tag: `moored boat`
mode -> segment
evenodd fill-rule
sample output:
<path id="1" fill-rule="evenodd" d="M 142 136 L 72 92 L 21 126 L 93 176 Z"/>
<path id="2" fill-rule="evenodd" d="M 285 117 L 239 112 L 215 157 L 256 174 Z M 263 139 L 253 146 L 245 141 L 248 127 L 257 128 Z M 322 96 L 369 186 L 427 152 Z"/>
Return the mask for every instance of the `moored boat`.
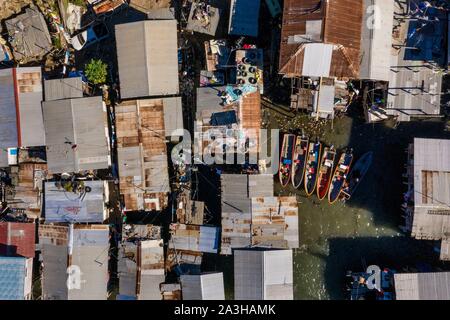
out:
<path id="1" fill-rule="evenodd" d="M 292 134 L 284 134 L 280 158 L 279 171 L 279 177 L 281 185 L 284 187 L 289 183 L 291 177 L 292 171 L 292 161 L 294 145 L 296 136 Z"/>
<path id="2" fill-rule="evenodd" d="M 317 185 L 317 195 L 319 200 L 323 200 L 327 194 L 329 189 L 332 177 L 334 167 L 334 163 L 336 156 L 336 152 L 333 146 L 325 148 L 322 157 L 319 172 L 318 180 Z"/>
<path id="3" fill-rule="evenodd" d="M 368 152 L 362 156 L 355 164 L 350 172 L 346 182 L 345 182 L 343 190 L 341 191 L 341 195 L 347 200 L 351 198 L 355 191 L 366 174 L 372 162 L 373 156 L 373 152 Z"/>
<path id="4" fill-rule="evenodd" d="M 309 140 L 303 136 L 297 136 L 295 145 L 294 150 L 293 159 L 292 182 L 294 188 L 299 188 L 303 180 L 304 174 L 305 172 L 307 156 Z"/>
<path id="5" fill-rule="evenodd" d="M 308 147 L 307 159 L 306 164 L 304 180 L 304 184 L 306 193 L 309 197 L 313 194 L 316 186 L 317 180 L 317 173 L 321 156 L 322 144 L 318 141 L 315 143 L 310 143 Z"/>
<path id="6" fill-rule="evenodd" d="M 340 157 L 339 161 L 336 167 L 331 183 L 328 194 L 328 200 L 330 204 L 332 204 L 337 201 L 347 179 L 351 166 L 353 159 L 353 149 L 347 149 Z"/>

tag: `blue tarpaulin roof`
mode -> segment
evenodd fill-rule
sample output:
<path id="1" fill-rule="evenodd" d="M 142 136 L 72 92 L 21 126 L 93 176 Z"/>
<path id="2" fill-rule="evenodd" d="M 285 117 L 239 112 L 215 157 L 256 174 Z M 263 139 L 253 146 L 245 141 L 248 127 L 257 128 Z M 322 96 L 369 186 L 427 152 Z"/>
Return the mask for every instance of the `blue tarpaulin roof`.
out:
<path id="1" fill-rule="evenodd" d="M 410 20 L 409 24 L 407 40 L 407 49 L 405 49 L 405 60 L 420 61 L 434 61 L 440 65 L 444 65 L 446 61 L 446 56 L 444 48 L 446 42 L 445 38 L 447 22 L 447 16 L 445 11 L 434 7 L 425 7 L 421 1 L 417 4 L 413 2 L 411 4 L 411 10 L 413 17 L 418 20 Z"/>
<path id="2" fill-rule="evenodd" d="M 0 300 L 24 300 L 24 288 L 26 269 L 26 258 L 22 257 L 0 257 Z"/>
<path id="3" fill-rule="evenodd" d="M 258 25 L 260 4 L 260 0 L 232 0 L 230 17 L 229 30 L 230 35 L 248 36 L 257 37 L 258 35 Z"/>

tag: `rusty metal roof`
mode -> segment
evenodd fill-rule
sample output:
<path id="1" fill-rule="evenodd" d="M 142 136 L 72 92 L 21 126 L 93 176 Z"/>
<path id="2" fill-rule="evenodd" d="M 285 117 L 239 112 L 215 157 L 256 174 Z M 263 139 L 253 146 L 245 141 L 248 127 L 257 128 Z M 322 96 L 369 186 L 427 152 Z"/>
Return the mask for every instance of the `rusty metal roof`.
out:
<path id="1" fill-rule="evenodd" d="M 205 205 L 204 202 L 192 200 L 190 198 L 190 193 L 186 190 L 182 193 L 181 193 L 178 199 L 177 216 L 177 221 L 182 224 L 201 225 L 203 224 L 204 220 Z"/>
<path id="2" fill-rule="evenodd" d="M 261 101 L 260 94 L 257 90 L 257 92 L 251 93 L 245 96 L 243 96 L 240 102 L 239 115 L 241 123 L 241 129 L 246 133 L 245 135 L 249 138 L 250 142 L 249 152 L 257 153 L 259 150 L 259 141 L 261 122 Z"/>
<path id="3" fill-rule="evenodd" d="M 124 224 L 122 228 L 122 241 L 131 241 L 135 239 L 145 239 L 152 240 L 161 238 L 161 227 L 149 224 L 150 225 L 142 225 Z"/>
<path id="4" fill-rule="evenodd" d="M 251 208 L 251 197 L 266 197 L 273 196 L 273 175 L 265 174 L 252 175 L 238 174 L 222 174 L 221 179 L 222 220 L 221 247 L 221 254 L 228 255 L 232 253 L 232 248 L 242 248 L 251 246 L 251 223 L 252 219 Z"/>
<path id="5" fill-rule="evenodd" d="M 7 194 L 6 196 L 8 204 L 12 209 L 25 212 L 29 218 L 39 218 L 41 215 L 41 198 L 43 186 L 43 180 L 49 177 L 46 163 L 21 163 L 17 168 L 17 172 L 11 173 L 11 176 L 18 182 L 14 182 L 13 192 Z"/>
<path id="6" fill-rule="evenodd" d="M 198 252 L 202 252 L 217 253 L 218 249 L 218 244 L 219 230 L 217 227 L 203 226 L 180 224 L 171 224 L 170 228 L 171 238 L 169 242 L 169 249 L 184 250 Z"/>
<path id="7" fill-rule="evenodd" d="M 292 197 L 264 197 L 252 198 L 252 223 L 251 221 L 252 246 L 260 246 L 278 248 L 299 248 L 298 229 L 298 206 L 296 196 Z"/>
<path id="8" fill-rule="evenodd" d="M 116 117 L 120 187 L 120 191 L 124 198 L 126 210 L 161 210 L 166 207 L 170 190 L 164 115 L 164 107 L 165 99 L 150 99 L 148 100 L 137 100 L 125 102 L 116 107 Z"/>
<path id="9" fill-rule="evenodd" d="M 165 280 L 164 265 L 164 257 L 163 240 L 158 239 L 142 241 L 137 245 L 132 242 L 127 241 L 123 241 L 119 250 L 119 259 L 118 266 L 120 295 L 127 296 L 135 297 L 140 300 L 161 300 L 161 295 L 159 286 Z"/>
<path id="10" fill-rule="evenodd" d="M 11 256 L 20 256 L 28 258 L 34 258 L 35 254 L 35 231 L 36 225 L 32 223 L 0 222 L 0 255 Z"/>
<path id="11" fill-rule="evenodd" d="M 288 76 L 301 76 L 302 72 L 304 53 L 304 49 L 307 44 L 313 42 L 320 42 L 335 45 L 332 56 L 330 72 L 330 76 L 355 78 L 359 76 L 360 65 L 361 33 L 363 14 L 363 1 L 343 0 L 330 0 L 326 2 L 318 0 L 286 0 L 284 7 L 280 51 L 279 72 Z M 313 24 L 321 20 L 321 24 Z"/>

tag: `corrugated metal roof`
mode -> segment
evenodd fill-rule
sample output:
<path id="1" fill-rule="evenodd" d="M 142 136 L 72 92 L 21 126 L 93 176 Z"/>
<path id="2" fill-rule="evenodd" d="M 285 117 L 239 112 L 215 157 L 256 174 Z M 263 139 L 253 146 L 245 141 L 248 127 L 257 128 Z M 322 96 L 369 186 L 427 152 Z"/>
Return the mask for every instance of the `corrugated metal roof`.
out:
<path id="1" fill-rule="evenodd" d="M 177 46 L 177 20 L 150 20 L 145 21 L 116 25 L 116 40 L 121 91 L 121 98 L 135 98 L 162 95 L 170 95 L 179 93 Z"/>
<path id="2" fill-rule="evenodd" d="M 203 253 L 199 252 L 183 250 L 174 249 L 170 247 L 170 241 L 169 243 L 169 247 L 167 251 L 166 260 L 166 270 L 171 271 L 175 270 L 178 274 L 180 270 L 186 270 L 180 273 L 196 273 L 200 272 L 203 255 Z"/>
<path id="3" fill-rule="evenodd" d="M 41 68 L 37 67 L 32 68 L 29 67 L 25 68 L 16 68 L 17 90 L 19 107 L 20 123 L 20 146 L 30 147 L 35 146 L 45 146 L 45 135 L 42 110 L 41 104 L 43 97 L 42 79 Z"/>
<path id="4" fill-rule="evenodd" d="M 264 274 L 263 268 L 264 260 L 264 251 L 236 250 L 234 252 L 234 300 L 262 300 L 264 296 L 264 290 L 263 286 Z"/>
<path id="5" fill-rule="evenodd" d="M 440 255 L 440 260 L 445 261 L 450 261 L 450 238 L 446 238 L 441 241 Z"/>
<path id="6" fill-rule="evenodd" d="M 73 248 L 71 266 L 79 266 L 81 273 L 81 285 L 79 289 L 76 288 L 69 290 L 68 297 L 69 300 L 107 300 L 107 287 L 109 276 L 108 270 L 109 256 L 109 230 L 108 226 L 102 226 L 105 228 L 99 229 L 74 229 L 73 242 Z"/>
<path id="7" fill-rule="evenodd" d="M 298 221 L 298 206 L 296 196 L 292 197 L 266 197 L 252 198 L 252 218 L 251 225 L 252 245 L 277 248 L 299 248 Z"/>
<path id="8" fill-rule="evenodd" d="M 98 300 L 107 298 L 108 269 L 109 253 L 109 225 L 74 225 L 72 236 L 70 236 L 69 227 L 65 227 L 49 225 L 40 227 L 40 243 L 42 243 L 43 278 L 42 282 L 43 294 L 43 300 Z M 71 283 L 74 287 L 69 289 L 67 285 L 68 275 L 68 261 L 70 261 Z M 69 240 L 56 242 L 58 238 L 60 239 L 65 238 Z M 78 271 L 80 278 L 77 278 Z"/>
<path id="9" fill-rule="evenodd" d="M 412 231 L 412 236 L 421 239 L 440 239 L 450 234 L 450 140 L 436 139 L 428 139 L 414 138 L 414 211 Z"/>
<path id="10" fill-rule="evenodd" d="M 127 101 L 116 107 L 116 126 L 118 149 L 118 156 L 120 183 L 120 191 L 124 198 L 125 210 L 161 210 L 167 206 L 168 196 L 170 189 L 166 141 L 165 137 L 164 104 L 165 99 L 152 99 L 148 100 Z M 171 107 L 169 103 L 167 108 Z"/>
<path id="11" fill-rule="evenodd" d="M 223 111 L 222 100 L 220 96 L 221 92 L 225 91 L 226 87 L 222 86 L 220 87 L 205 87 L 197 88 L 197 96 L 196 109 L 197 113 L 196 117 L 198 121 L 199 120 L 205 118 L 209 119 L 212 113 L 217 112 Z"/>
<path id="12" fill-rule="evenodd" d="M 328 77 L 330 73 L 332 55 L 334 46 L 329 44 L 317 43 L 311 43 L 309 44 L 305 44 L 304 55 L 303 68 L 301 73 L 303 76 L 320 77 Z"/>
<path id="13" fill-rule="evenodd" d="M 234 276 L 235 300 L 293 300 L 293 265 L 292 250 L 234 250 Z"/>
<path id="14" fill-rule="evenodd" d="M 286 0 L 284 6 L 280 52 L 279 72 L 288 76 L 301 76 L 304 63 L 305 43 L 310 42 L 311 35 L 319 38 L 311 40 L 335 45 L 332 56 L 329 76 L 334 77 L 346 77 L 355 78 L 359 77 L 360 65 L 361 33 L 363 13 L 363 5 L 362 1 L 345 0 L 337 0 L 324 2 L 320 2 L 315 0 Z M 321 32 L 319 36 L 316 31 L 308 35 L 307 22 L 322 20 Z M 301 40 L 299 41 L 292 41 L 293 38 Z"/>
<path id="15" fill-rule="evenodd" d="M 17 183 L 14 184 L 14 192 L 11 194 L 8 193 L 6 199 L 10 208 L 21 210 L 31 218 L 41 218 L 41 198 L 43 187 L 43 180 L 52 177 L 48 172 L 46 163 L 19 163 L 17 174 L 10 173 L 10 177 L 17 177 Z"/>
<path id="16" fill-rule="evenodd" d="M 70 78 L 47 80 L 44 81 L 45 93 L 45 100 L 48 101 L 76 98 L 83 98 L 83 83 L 81 77 L 74 77 Z"/>
<path id="17" fill-rule="evenodd" d="M 108 264 L 109 244 L 101 246 L 92 246 L 74 247 L 72 257 L 72 266 L 79 266 L 81 273 L 81 288 L 69 290 L 68 297 L 69 300 L 107 300 L 107 285 L 109 277 L 108 270 Z M 109 233 L 106 233 L 106 237 L 108 237 Z"/>
<path id="18" fill-rule="evenodd" d="M 108 136 L 106 110 L 101 97 L 87 97 L 89 98 L 70 99 L 54 101 L 47 101 L 43 103 L 44 118 L 47 146 L 47 157 L 49 170 L 54 173 L 75 172 L 86 170 L 107 169 L 110 164 L 110 154 L 108 142 Z"/>
<path id="19" fill-rule="evenodd" d="M 242 130 L 245 132 L 245 136 L 249 138 L 249 152 L 256 153 L 260 151 L 259 138 L 260 140 L 260 131 L 262 118 L 261 111 L 261 96 L 258 91 L 247 95 L 242 98 L 240 102 L 239 116 Z"/>
<path id="20" fill-rule="evenodd" d="M 327 117 L 334 113 L 335 96 L 335 92 L 336 92 L 334 83 L 331 85 L 322 85 L 319 91 L 314 91 L 314 102 L 313 109 L 314 111 L 313 116 L 317 111 L 323 117 Z"/>
<path id="21" fill-rule="evenodd" d="M 450 300 L 450 272 L 436 272 L 434 273 L 398 273 L 394 275 L 394 279 L 396 300 Z"/>
<path id="22" fill-rule="evenodd" d="M 68 298 L 67 280 L 68 254 L 68 246 L 64 246 L 49 244 L 43 244 L 41 248 L 43 265 L 42 280 L 42 300 L 67 300 Z"/>
<path id="23" fill-rule="evenodd" d="M 135 239 L 161 239 L 161 227 L 154 225 L 140 225 L 124 224 L 122 227 L 122 241 L 131 241 Z"/>
<path id="24" fill-rule="evenodd" d="M 171 0 L 160 0 L 156 1 L 140 0 L 129 0 L 129 6 L 135 9 L 145 13 L 149 12 L 151 10 L 169 8 L 171 3 Z"/>
<path id="25" fill-rule="evenodd" d="M 179 130 L 184 128 L 183 121 L 183 117 L 182 104 L 181 97 L 176 97 L 172 98 L 167 98 L 161 99 L 163 106 L 164 117 L 165 137 L 178 137 L 183 135 L 183 132 L 178 132 L 177 131 L 175 135 L 175 130 Z"/>
<path id="26" fill-rule="evenodd" d="M 22 257 L 0 257 L 0 300 L 23 300 L 25 296 L 24 287 L 25 287 L 26 265 L 27 259 Z"/>
<path id="27" fill-rule="evenodd" d="M 251 242 L 251 197 L 258 197 L 273 196 L 273 175 L 267 174 L 253 175 L 223 174 L 221 178 L 222 222 L 221 254 L 230 255 L 232 248 L 242 248 L 250 246 Z"/>
<path id="28" fill-rule="evenodd" d="M 198 275 L 181 275 L 180 279 L 182 291 L 183 300 L 225 300 L 224 287 L 223 277 L 223 273 L 209 273 Z"/>
<path id="29" fill-rule="evenodd" d="M 397 121 L 411 121 L 411 116 L 434 115 L 439 115 L 441 108 L 442 73 L 437 68 L 436 70 L 430 69 L 426 63 L 419 61 L 404 60 L 405 48 L 401 48 L 397 54 L 391 56 L 390 66 L 397 66 L 397 68 L 391 68 L 389 75 L 389 83 L 387 109 L 387 113 L 398 117 Z"/>
<path id="30" fill-rule="evenodd" d="M 161 239 L 153 240 L 141 241 L 139 246 L 131 242 L 123 241 L 119 251 L 119 284 L 120 294 L 123 295 L 136 297 L 140 300 L 160 300 L 162 296 L 159 288 L 161 283 L 165 282 L 163 241 Z"/>
<path id="31" fill-rule="evenodd" d="M 24 146 L 22 147 L 45 146 L 45 137 L 41 102 L 43 97 L 41 67 L 25 67 L 10 69 L 0 70 L 0 111 L 2 115 L 0 118 L 0 134 L 1 132 L 0 148 L 17 147 Z"/>
<path id="32" fill-rule="evenodd" d="M 0 148 L 3 149 L 10 147 L 18 147 L 18 135 L 16 117 L 15 87 L 13 75 L 13 69 L 4 69 L 0 71 Z M 0 155 L 2 160 L 0 162 L 1 166 L 8 166 L 7 157 L 7 153 L 2 150 Z"/>
<path id="33" fill-rule="evenodd" d="M 204 221 L 204 214 L 205 206 L 204 202 L 191 200 L 189 191 L 186 190 L 180 194 L 177 200 L 178 204 L 177 211 L 177 222 L 185 224 L 202 225 Z"/>
<path id="34" fill-rule="evenodd" d="M 11 256 L 20 256 L 28 258 L 34 258 L 35 254 L 35 242 L 36 238 L 35 233 L 36 225 L 32 223 L 0 222 L 0 255 Z"/>
<path id="35" fill-rule="evenodd" d="M 182 250 L 198 252 L 217 253 L 218 251 L 218 246 L 219 228 L 215 227 L 178 224 L 171 224 L 170 230 L 171 234 L 171 239 L 169 242 L 169 248 L 177 250 Z"/>
<path id="36" fill-rule="evenodd" d="M 119 294 L 136 298 L 137 276 L 137 245 L 131 242 L 123 242 L 119 247 L 118 269 L 119 287 Z"/>
<path id="37" fill-rule="evenodd" d="M 9 35 L 12 38 L 11 45 L 14 51 L 13 53 L 16 60 L 19 60 L 31 58 L 40 58 L 52 50 L 52 44 L 50 35 L 44 17 L 36 6 L 33 6 L 26 8 L 24 13 L 16 16 L 14 18 L 4 21 Z"/>
<path id="38" fill-rule="evenodd" d="M 146 12 L 147 14 L 147 19 L 152 20 L 170 20 L 175 19 L 175 12 L 174 8 L 167 8 L 169 7 L 165 8 L 150 9 Z M 131 3 L 130 6 L 132 6 Z"/>
<path id="39" fill-rule="evenodd" d="M 232 0 L 230 6 L 229 33 L 231 35 L 236 35 L 258 37 L 259 16 L 260 4 L 260 0 Z"/>
<path id="40" fill-rule="evenodd" d="M 371 12 L 373 15 L 368 15 L 366 21 L 362 25 L 362 46 L 361 55 L 362 57 L 360 79 L 371 79 L 383 81 L 389 81 L 389 75 L 391 63 L 390 58 L 392 47 L 392 36 L 394 16 L 394 1 L 390 0 L 364 0 L 364 6 L 367 12 Z M 373 19 L 373 24 L 371 24 L 369 19 Z M 376 8 L 375 10 L 370 8 Z"/>
<path id="41" fill-rule="evenodd" d="M 181 300 L 181 285 L 178 283 L 164 283 L 160 286 L 162 296 L 163 296 L 162 300 Z"/>
<path id="42" fill-rule="evenodd" d="M 164 249 L 163 240 L 149 240 L 141 242 L 141 272 L 140 270 L 141 279 L 138 300 L 161 300 L 160 284 L 165 281 L 164 260 Z"/>
<path id="43" fill-rule="evenodd" d="M 61 246 L 67 246 L 69 242 L 69 229 L 67 226 L 53 225 L 39 224 L 38 235 L 39 233 L 39 244 L 42 245 L 47 244 L 51 244 Z"/>
<path id="44" fill-rule="evenodd" d="M 83 181 L 85 187 L 89 187 L 91 191 L 82 194 L 66 191 L 63 187 L 55 185 L 55 182 L 45 182 L 44 187 L 45 206 L 44 211 L 46 222 L 78 222 L 91 223 L 96 222 L 100 223 L 107 219 L 108 211 L 105 205 L 106 195 L 106 183 L 103 181 Z"/>

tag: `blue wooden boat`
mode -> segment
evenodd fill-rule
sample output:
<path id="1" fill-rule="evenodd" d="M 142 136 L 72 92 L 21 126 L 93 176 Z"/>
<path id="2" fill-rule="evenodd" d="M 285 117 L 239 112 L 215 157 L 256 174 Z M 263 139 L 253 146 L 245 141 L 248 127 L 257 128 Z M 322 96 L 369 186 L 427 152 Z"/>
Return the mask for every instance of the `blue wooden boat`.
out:
<path id="1" fill-rule="evenodd" d="M 367 152 L 356 162 L 349 175 L 346 182 L 345 181 L 344 187 L 341 193 L 343 198 L 349 200 L 352 196 L 366 174 L 372 162 L 373 158 L 373 152 Z"/>

